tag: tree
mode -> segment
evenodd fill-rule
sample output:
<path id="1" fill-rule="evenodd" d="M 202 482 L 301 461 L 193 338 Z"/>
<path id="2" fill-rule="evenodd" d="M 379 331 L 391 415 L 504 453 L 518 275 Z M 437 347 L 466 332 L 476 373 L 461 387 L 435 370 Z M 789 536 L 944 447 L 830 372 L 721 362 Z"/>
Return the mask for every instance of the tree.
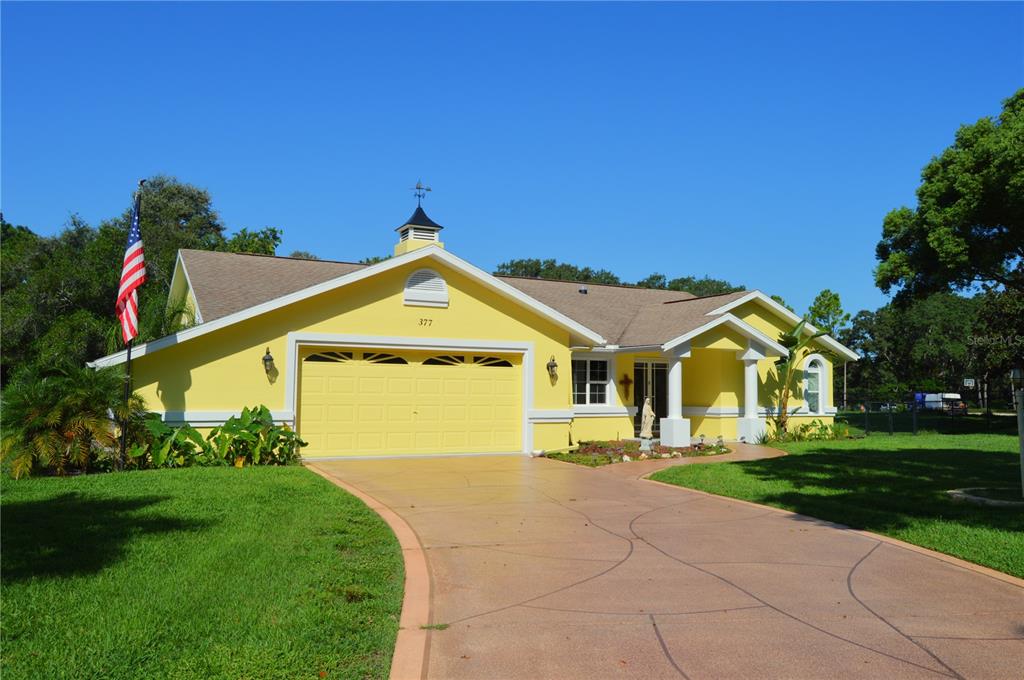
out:
<path id="1" fill-rule="evenodd" d="M 544 260 L 534 258 L 512 260 L 499 264 L 494 273 L 498 275 L 559 280 L 599 284 L 626 285 L 618 276 L 607 270 L 582 267 L 549 259 Z M 632 285 L 636 287 L 688 292 L 699 297 L 744 290 L 726 281 L 705 276 L 699 278 L 687 276 L 669 280 L 664 274 L 654 273 Z"/>
<path id="2" fill-rule="evenodd" d="M 787 309 L 791 312 L 795 312 L 794 308 L 787 303 L 781 296 L 772 294 L 774 295 L 770 295 L 770 299 L 771 299 L 778 303 Z"/>
<path id="3" fill-rule="evenodd" d="M 736 286 L 724 280 L 712 278 L 706 275 L 698 278 L 688 276 L 674 279 L 668 282 L 667 289 L 688 292 L 698 297 L 716 295 L 744 290 L 743 286 Z"/>
<path id="4" fill-rule="evenodd" d="M 882 238 L 875 249 L 879 264 L 875 272 L 876 284 L 886 293 L 897 287 L 899 298 L 925 297 L 934 292 L 982 287 L 1003 287 L 1024 293 L 1024 88 L 1003 103 L 1003 109 L 998 119 L 987 117 L 958 129 L 953 144 L 925 166 L 917 193 L 917 208 L 902 207 L 890 212 L 884 219 Z"/>
<path id="5" fill-rule="evenodd" d="M 0 336 L 0 382 L 6 384 L 16 370 L 29 368 L 36 363 L 50 364 L 59 357 L 79 362 L 110 352 L 109 339 L 117 334 L 114 303 L 131 215 L 130 206 L 122 214 L 92 227 L 74 214 L 58 236 L 40 237 L 26 227 L 2 222 L 3 266 L 0 275 L 0 303 L 3 309 L 3 332 Z M 147 281 L 140 290 L 140 342 L 156 338 L 174 324 L 168 320 L 168 292 L 178 249 L 189 248 L 273 254 L 282 237 L 280 230 L 270 227 L 254 232 L 244 228 L 228 239 L 207 191 L 166 176 L 156 176 L 147 181 L 142 191 L 141 227 L 146 254 Z M 184 316 L 177 314 L 178 326 Z"/>
<path id="6" fill-rule="evenodd" d="M 968 342 L 973 364 L 977 369 L 981 382 L 979 392 L 984 406 L 991 409 L 990 390 L 994 387 L 996 395 L 1009 393 L 1001 388 L 1009 388 L 1008 373 L 1015 368 L 1024 368 L 1024 331 L 1021 326 L 1024 315 L 1024 294 L 1008 291 L 989 291 L 977 297 L 977 317 Z"/>
<path id="7" fill-rule="evenodd" d="M 258 231 L 250 231 L 244 227 L 223 244 L 223 249 L 230 252 L 269 255 L 274 255 L 282 239 L 282 233 L 279 229 L 272 227 L 267 227 Z"/>
<path id="8" fill-rule="evenodd" d="M 499 264 L 494 273 L 497 275 L 560 280 L 600 284 L 621 285 L 621 280 L 615 275 L 609 271 L 601 269 L 597 270 L 587 267 L 581 268 L 571 264 L 558 262 L 553 259 L 542 260 L 533 258 L 512 260 Z"/>
<path id="9" fill-rule="evenodd" d="M 938 293 L 921 300 L 910 300 L 902 305 L 891 303 L 873 312 L 862 311 L 855 315 L 850 326 L 840 331 L 839 340 L 862 355 L 862 359 L 849 365 L 850 390 L 854 400 L 889 399 L 904 399 L 912 391 L 941 392 L 958 390 L 972 363 L 971 340 L 979 305 L 976 298 L 969 298 L 948 293 Z"/>
<path id="10" fill-rule="evenodd" d="M 288 257 L 296 259 L 315 260 L 321 259 L 316 255 L 308 251 L 300 250 L 294 250 Z"/>
<path id="11" fill-rule="evenodd" d="M 698 297 L 702 297 L 740 291 L 743 287 L 738 287 L 724 280 L 712 278 L 706 275 L 700 278 L 689 276 L 681 277 L 670 280 L 664 275 L 659 273 L 655 273 L 633 284 L 637 287 L 661 289 L 688 292 Z"/>
<path id="12" fill-rule="evenodd" d="M 360 260 L 358 264 L 371 265 L 386 261 L 392 257 L 391 255 L 386 255 L 384 256 L 372 256 L 364 258 Z"/>
<path id="13" fill-rule="evenodd" d="M 829 289 L 824 289 L 816 297 L 811 304 L 806 317 L 809 323 L 826 332 L 833 337 L 838 337 L 840 330 L 849 324 L 851 316 L 843 311 L 839 295 Z"/>

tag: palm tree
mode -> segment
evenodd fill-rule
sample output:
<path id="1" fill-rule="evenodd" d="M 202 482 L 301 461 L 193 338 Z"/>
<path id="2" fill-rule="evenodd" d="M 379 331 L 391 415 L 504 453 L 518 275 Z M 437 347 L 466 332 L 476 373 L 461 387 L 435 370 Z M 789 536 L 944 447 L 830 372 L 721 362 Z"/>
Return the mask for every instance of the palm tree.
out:
<path id="1" fill-rule="evenodd" d="M 772 419 L 775 429 L 775 434 L 780 437 L 786 433 L 789 418 L 788 403 L 795 386 L 796 377 L 799 372 L 797 368 L 811 352 L 809 346 L 811 342 L 817 338 L 827 334 L 823 331 L 804 336 L 804 329 L 807 323 L 805 319 L 801 319 L 791 330 L 781 333 L 779 342 L 788 350 L 787 356 L 779 358 L 775 363 L 778 377 L 776 388 L 774 413 Z"/>
<path id="2" fill-rule="evenodd" d="M 139 333 L 134 341 L 136 345 L 179 332 L 196 324 L 196 315 L 190 302 L 184 297 L 170 298 L 164 303 L 155 298 L 141 307 L 139 318 Z M 112 353 L 123 349 L 122 330 L 119 322 L 109 324 L 106 335 L 107 352 Z"/>
<path id="3" fill-rule="evenodd" d="M 2 403 L 2 435 L 0 453 L 4 461 L 10 461 L 12 476 L 19 477 L 30 473 L 35 469 L 48 468 L 64 475 L 70 465 L 85 472 L 101 451 L 112 451 L 118 436 L 116 423 L 127 423 L 129 437 L 141 429 L 138 424 L 145 412 L 144 400 L 134 393 L 126 405 L 123 401 L 124 378 L 117 369 L 94 370 L 75 366 L 61 366 L 43 373 L 33 372 L 10 384 L 4 391 Z"/>

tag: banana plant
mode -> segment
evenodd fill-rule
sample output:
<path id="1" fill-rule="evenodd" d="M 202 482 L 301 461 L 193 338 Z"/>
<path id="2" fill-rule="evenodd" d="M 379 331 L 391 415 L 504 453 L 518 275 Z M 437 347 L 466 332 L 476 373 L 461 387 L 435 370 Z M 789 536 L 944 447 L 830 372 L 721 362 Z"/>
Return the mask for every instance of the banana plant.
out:
<path id="1" fill-rule="evenodd" d="M 772 419 L 777 437 L 783 437 L 787 431 L 789 415 L 789 401 L 795 387 L 797 376 L 799 372 L 798 367 L 811 352 L 809 345 L 816 339 L 828 333 L 823 331 L 810 334 L 804 334 L 807 323 L 805 319 L 801 319 L 793 328 L 780 334 L 779 343 L 789 351 L 787 355 L 776 360 L 775 364 L 778 377 L 778 383 L 774 400 L 774 412 Z"/>

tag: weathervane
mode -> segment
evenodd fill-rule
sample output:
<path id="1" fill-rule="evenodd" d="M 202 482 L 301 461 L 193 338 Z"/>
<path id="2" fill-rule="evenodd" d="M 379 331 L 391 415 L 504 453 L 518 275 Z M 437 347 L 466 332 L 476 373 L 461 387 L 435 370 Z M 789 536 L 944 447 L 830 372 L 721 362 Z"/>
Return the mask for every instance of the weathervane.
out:
<path id="1" fill-rule="evenodd" d="M 417 200 L 417 206 L 420 207 L 422 199 L 425 197 L 426 193 L 432 191 L 431 187 L 424 185 L 419 179 L 416 184 L 412 189 Z"/>

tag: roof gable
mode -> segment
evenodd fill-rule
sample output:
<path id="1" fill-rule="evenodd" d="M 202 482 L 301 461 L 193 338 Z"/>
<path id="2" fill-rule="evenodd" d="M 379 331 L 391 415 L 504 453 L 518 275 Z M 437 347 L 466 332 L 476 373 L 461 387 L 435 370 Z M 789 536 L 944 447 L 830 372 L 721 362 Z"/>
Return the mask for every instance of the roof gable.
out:
<path id="1" fill-rule="evenodd" d="M 776 344 L 771 334 L 755 328 L 730 312 L 747 303 L 760 304 L 778 317 L 795 323 L 796 315 L 756 290 L 701 297 L 678 291 L 518 277 L 492 276 L 437 246 L 429 246 L 371 265 L 343 262 L 181 249 L 178 256 L 202 324 L 132 349 L 136 357 L 272 310 L 425 258 L 434 258 L 481 282 L 504 297 L 527 308 L 568 330 L 578 344 L 660 348 L 666 351 L 681 338 L 690 339 L 715 326 L 716 317 L 728 316 L 727 324 L 749 338 L 767 346 Z M 846 359 L 857 359 L 857 355 L 827 335 L 817 341 Z M 114 365 L 125 361 L 124 351 L 92 362 L 94 366 Z"/>
<path id="2" fill-rule="evenodd" d="M 202 312 L 203 321 L 212 321 L 366 268 L 368 265 L 352 263 L 185 249 L 179 251 L 178 258 L 186 266 L 193 293 Z"/>
<path id="3" fill-rule="evenodd" d="M 226 315 L 168 336 L 135 347 L 132 352 L 138 357 L 194 338 L 302 300 L 345 286 L 420 260 L 436 259 L 467 276 L 476 280 L 500 295 L 529 309 L 570 332 L 571 336 L 596 344 L 606 344 L 605 339 L 599 334 L 544 304 L 533 299 L 504 282 L 464 261 L 439 247 L 431 245 L 389 259 L 374 265 L 360 267 L 350 272 Z M 128 352 L 122 351 L 101 358 L 88 364 L 94 368 L 116 365 L 126 361 Z"/>
<path id="4" fill-rule="evenodd" d="M 716 315 L 728 313 L 749 302 L 753 302 L 769 310 L 779 317 L 795 325 L 802 318 L 759 290 L 753 290 L 710 311 L 709 314 Z M 854 352 L 827 334 L 817 339 L 817 342 L 843 359 L 857 361 L 860 357 Z M 819 329 L 808 322 L 803 329 L 807 335 L 817 333 Z"/>

